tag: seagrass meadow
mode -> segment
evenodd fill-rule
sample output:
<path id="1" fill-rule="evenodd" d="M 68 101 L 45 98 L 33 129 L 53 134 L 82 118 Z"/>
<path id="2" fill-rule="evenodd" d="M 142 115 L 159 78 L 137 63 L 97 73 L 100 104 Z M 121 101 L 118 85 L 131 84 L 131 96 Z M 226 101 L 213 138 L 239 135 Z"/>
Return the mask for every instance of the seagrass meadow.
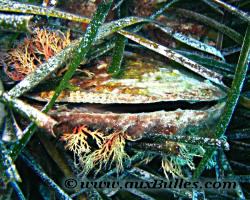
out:
<path id="1" fill-rule="evenodd" d="M 250 0 L 200 0 L 194 1 L 176 0 L 16 0 L 0 0 L 0 175 L 0 200 L 28 199 L 45 200 L 65 199 L 70 200 L 95 199 L 99 200 L 110 199 L 118 200 L 129 199 L 156 200 L 167 199 L 192 200 L 219 199 L 250 199 L 249 183 L 250 179 L 250 78 L 248 74 L 250 41 Z"/>

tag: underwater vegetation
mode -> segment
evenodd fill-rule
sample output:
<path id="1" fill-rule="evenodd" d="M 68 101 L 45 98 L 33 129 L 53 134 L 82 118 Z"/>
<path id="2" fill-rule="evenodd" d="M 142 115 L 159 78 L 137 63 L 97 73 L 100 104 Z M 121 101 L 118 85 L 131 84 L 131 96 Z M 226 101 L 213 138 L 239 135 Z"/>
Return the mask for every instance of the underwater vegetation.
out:
<path id="1" fill-rule="evenodd" d="M 12 1 L 0 0 L 0 103 L 0 130 L 1 134 L 0 147 L 0 199 L 245 199 L 249 199 L 249 131 L 249 67 L 250 31 L 249 0 L 232 1 L 204 0 L 191 2 L 182 0 L 140 0 L 136 1 L 112 0 L 62 0 L 42 1 L 22 0 Z M 196 187 L 197 183 L 205 183 L 214 181 L 213 188 Z M 233 184 L 234 188 L 220 188 L 222 183 Z M 179 183 L 179 187 L 171 187 L 172 182 Z M 186 187 L 189 183 L 195 187 Z"/>
<path id="2" fill-rule="evenodd" d="M 68 31 L 66 36 L 62 33 L 60 33 L 64 36 L 60 37 L 57 32 L 49 32 L 45 29 L 38 29 L 34 30 L 34 34 L 32 38 L 24 38 L 23 43 L 15 48 L 8 52 L 8 55 L 4 64 L 4 68 L 5 72 L 11 79 L 15 81 L 19 81 L 23 79 L 32 72 L 44 62 L 66 47 L 71 43 L 70 38 L 70 34 Z M 9 69 L 9 67 L 13 67 L 13 69 Z"/>

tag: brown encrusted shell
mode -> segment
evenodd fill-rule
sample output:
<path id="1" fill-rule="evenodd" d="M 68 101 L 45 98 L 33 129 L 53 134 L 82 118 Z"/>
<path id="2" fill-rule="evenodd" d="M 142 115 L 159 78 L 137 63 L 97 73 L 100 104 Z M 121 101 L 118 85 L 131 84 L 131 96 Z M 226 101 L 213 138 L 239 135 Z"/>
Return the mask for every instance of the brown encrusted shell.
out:
<path id="1" fill-rule="evenodd" d="M 225 97 L 227 95 L 218 88 L 204 81 L 197 80 L 196 78 L 187 75 L 161 62 L 146 58 L 136 57 L 136 60 L 131 58 L 126 60 L 123 66 L 124 71 L 119 78 L 112 78 L 106 73 L 106 69 L 97 65 L 90 69 L 90 72 L 95 74 L 94 79 L 84 79 L 76 77 L 70 81 L 71 89 L 63 91 L 57 100 L 59 102 L 73 102 L 96 103 L 108 104 L 113 103 L 149 103 L 165 101 L 175 101 L 182 100 L 194 102 L 199 101 L 208 101 L 217 100 Z M 44 92 L 32 96 L 32 97 L 42 101 L 48 101 L 54 95 L 54 91 Z"/>
<path id="2" fill-rule="evenodd" d="M 178 134 L 182 131 L 184 131 L 186 127 L 195 126 L 199 126 L 204 123 L 207 123 L 207 125 L 211 122 L 218 119 L 224 107 L 224 103 L 222 103 L 205 110 L 183 110 L 179 109 L 175 111 L 160 111 L 144 113 L 113 113 L 109 112 L 103 113 L 96 113 L 75 109 L 70 111 L 66 110 L 63 112 L 54 111 L 50 111 L 50 115 L 60 122 L 60 125 L 56 128 L 55 132 L 59 134 L 63 134 L 69 127 L 75 127 L 83 125 L 89 125 L 108 133 L 109 130 L 114 130 L 123 131 L 134 138 L 138 138 L 143 137 L 145 132 L 154 132 L 164 134 L 168 134 L 173 135 Z M 60 128 L 61 125 L 64 128 Z"/>

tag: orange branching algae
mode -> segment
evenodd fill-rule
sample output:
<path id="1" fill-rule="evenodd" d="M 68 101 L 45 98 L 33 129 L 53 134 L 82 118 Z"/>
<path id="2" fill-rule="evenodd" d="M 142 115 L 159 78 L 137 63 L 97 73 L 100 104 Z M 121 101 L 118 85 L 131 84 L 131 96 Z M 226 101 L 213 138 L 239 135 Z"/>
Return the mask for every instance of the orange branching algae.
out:
<path id="1" fill-rule="evenodd" d="M 74 152 L 75 154 L 80 155 L 83 153 L 89 153 L 91 149 L 87 141 L 88 136 L 90 136 L 95 140 L 97 145 L 100 147 L 102 143 L 104 135 L 102 132 L 94 131 L 89 130 L 86 126 L 82 126 L 78 127 L 75 127 L 73 131 L 73 133 L 65 133 L 60 139 L 67 142 L 67 145 L 64 147 Z"/>
<path id="2" fill-rule="evenodd" d="M 97 167 L 96 174 L 101 170 L 104 165 L 105 168 L 107 164 L 110 163 L 110 166 L 114 161 L 116 164 L 117 173 L 118 172 L 123 169 L 123 161 L 129 158 L 124 149 L 125 145 L 125 140 L 132 140 L 130 136 L 120 131 L 115 131 L 108 135 L 104 135 L 104 133 L 97 130 L 93 131 L 89 130 L 86 126 L 82 126 L 74 128 L 73 133 L 67 133 L 62 136 L 61 140 L 68 142 L 64 147 L 74 152 L 74 154 L 78 157 L 78 161 L 79 167 L 83 168 L 84 175 L 87 175 L 93 168 Z M 87 140 L 91 137 L 95 141 L 98 148 L 91 152 L 91 148 Z"/>
<path id="3" fill-rule="evenodd" d="M 49 31 L 45 29 L 37 29 L 32 37 L 28 37 L 24 39 L 22 44 L 18 44 L 17 47 L 8 52 L 8 57 L 5 59 L 4 64 L 6 74 L 12 79 L 16 81 L 22 80 L 24 78 L 38 67 L 45 61 L 66 47 L 71 43 L 70 38 L 70 34 L 69 30 L 66 34 L 56 31 Z"/>

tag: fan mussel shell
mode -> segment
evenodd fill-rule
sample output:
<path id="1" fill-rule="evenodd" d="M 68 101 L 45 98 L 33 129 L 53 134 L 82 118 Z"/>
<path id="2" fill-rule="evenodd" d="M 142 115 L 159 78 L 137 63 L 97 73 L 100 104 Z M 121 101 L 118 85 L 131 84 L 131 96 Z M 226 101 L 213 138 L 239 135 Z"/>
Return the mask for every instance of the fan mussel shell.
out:
<path id="1" fill-rule="evenodd" d="M 136 58 L 127 58 L 123 66 L 123 70 L 117 78 L 113 78 L 107 74 L 105 65 L 99 63 L 88 70 L 94 74 L 94 78 L 89 78 L 75 77 L 71 79 L 69 89 L 64 90 L 58 98 L 56 102 L 64 102 L 71 103 L 71 106 L 63 109 L 50 110 L 50 114 L 61 123 L 68 123 L 73 127 L 79 125 L 93 125 L 98 128 L 107 131 L 113 129 L 117 129 L 125 131 L 130 135 L 134 137 L 142 137 L 146 131 L 153 131 L 168 134 L 175 134 L 179 133 L 189 126 L 199 126 L 203 123 L 208 123 L 217 119 L 223 110 L 223 104 L 215 104 L 227 96 L 224 92 L 210 83 L 180 69 L 176 69 L 161 62 L 146 58 L 137 56 Z M 46 91 L 36 94 L 29 95 L 39 101 L 48 101 L 54 95 L 54 91 Z M 201 102 L 202 106 L 194 106 Z M 183 108 L 182 104 L 188 105 Z"/>

